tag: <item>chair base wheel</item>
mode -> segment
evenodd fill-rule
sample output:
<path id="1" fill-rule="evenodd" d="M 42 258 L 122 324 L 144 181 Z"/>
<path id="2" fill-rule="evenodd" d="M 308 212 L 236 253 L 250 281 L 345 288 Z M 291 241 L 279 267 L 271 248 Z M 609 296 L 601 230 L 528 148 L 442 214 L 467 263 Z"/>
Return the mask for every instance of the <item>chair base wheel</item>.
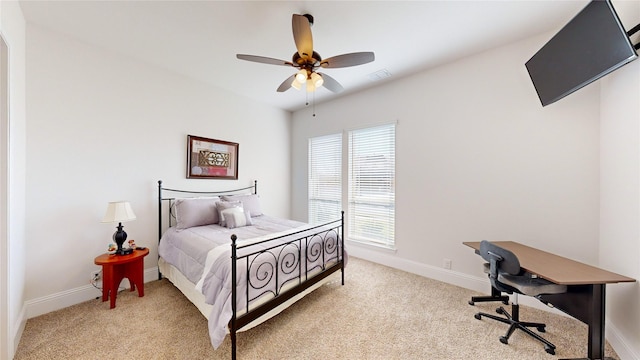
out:
<path id="1" fill-rule="evenodd" d="M 472 301 L 468 301 L 468 304 L 472 306 L 473 306 L 476 304 Z"/>
<path id="2" fill-rule="evenodd" d="M 496 313 L 501 314 L 505 313 L 504 312 L 504 309 L 501 307 L 495 309 Z"/>
<path id="3" fill-rule="evenodd" d="M 538 331 L 543 333 L 547 331 L 546 330 L 544 326 L 539 326 L 541 327 L 537 327 L 537 329 Z"/>
<path id="4" fill-rule="evenodd" d="M 479 314 L 475 314 L 474 317 L 479 320 L 481 320 L 481 315 Z"/>
<path id="5" fill-rule="evenodd" d="M 500 340 L 500 342 L 504 344 L 508 344 L 508 340 L 505 336 L 501 336 L 499 340 Z"/>
<path id="6" fill-rule="evenodd" d="M 553 355 L 555 355 L 555 350 L 553 348 L 549 347 L 545 347 L 545 351 L 550 354 Z"/>

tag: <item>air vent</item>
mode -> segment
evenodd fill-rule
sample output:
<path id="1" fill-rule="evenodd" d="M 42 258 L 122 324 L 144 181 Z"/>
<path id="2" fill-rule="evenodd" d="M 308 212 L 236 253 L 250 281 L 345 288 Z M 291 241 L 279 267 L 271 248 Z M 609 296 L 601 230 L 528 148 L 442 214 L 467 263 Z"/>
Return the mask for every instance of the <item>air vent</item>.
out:
<path id="1" fill-rule="evenodd" d="M 368 74 L 368 78 L 373 81 L 378 81 L 387 78 L 391 76 L 391 74 L 388 70 L 384 69 L 382 69 L 380 70 L 370 74 Z"/>

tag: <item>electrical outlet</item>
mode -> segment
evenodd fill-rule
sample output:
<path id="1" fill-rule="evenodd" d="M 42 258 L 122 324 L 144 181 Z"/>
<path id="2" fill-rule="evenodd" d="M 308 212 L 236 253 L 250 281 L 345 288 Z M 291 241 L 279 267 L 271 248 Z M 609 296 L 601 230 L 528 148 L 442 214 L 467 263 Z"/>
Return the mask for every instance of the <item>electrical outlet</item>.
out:
<path id="1" fill-rule="evenodd" d="M 91 283 L 95 283 L 101 280 L 101 270 L 95 270 L 97 271 L 92 271 L 90 274 L 90 281 Z"/>
<path id="2" fill-rule="evenodd" d="M 443 268 L 448 269 L 450 270 L 452 265 L 452 260 L 450 259 L 445 259 L 447 258 L 443 259 Z"/>

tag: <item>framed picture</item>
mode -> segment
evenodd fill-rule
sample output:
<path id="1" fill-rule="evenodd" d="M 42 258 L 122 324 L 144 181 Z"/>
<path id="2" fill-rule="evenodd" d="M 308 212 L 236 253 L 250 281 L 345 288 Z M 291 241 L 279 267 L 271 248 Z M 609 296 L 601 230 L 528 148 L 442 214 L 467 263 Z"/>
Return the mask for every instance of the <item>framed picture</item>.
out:
<path id="1" fill-rule="evenodd" d="M 238 179 L 238 156 L 239 144 L 230 142 L 188 135 L 187 160 L 187 178 L 204 178 L 227 179 Z"/>

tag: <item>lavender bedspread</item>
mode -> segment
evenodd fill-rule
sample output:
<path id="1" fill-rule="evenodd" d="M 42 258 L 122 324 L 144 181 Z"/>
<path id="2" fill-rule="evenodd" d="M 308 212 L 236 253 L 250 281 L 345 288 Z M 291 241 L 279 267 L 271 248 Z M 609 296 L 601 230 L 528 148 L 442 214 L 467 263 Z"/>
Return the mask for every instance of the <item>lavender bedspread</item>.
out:
<path id="1" fill-rule="evenodd" d="M 205 298 L 205 302 L 213 306 L 208 325 L 212 345 L 215 349 L 222 343 L 227 332 L 227 326 L 232 316 L 231 297 L 231 263 L 230 236 L 235 233 L 238 238 L 238 245 L 249 244 L 275 236 L 283 236 L 282 243 L 305 236 L 319 231 L 289 235 L 287 234 L 305 229 L 306 223 L 263 215 L 252 219 L 254 225 L 232 229 L 213 225 L 202 226 L 179 230 L 172 227 L 164 233 L 159 245 L 159 255 L 167 262 L 174 266 L 194 284 L 201 283 L 201 291 Z M 309 237 L 310 243 L 303 241 L 268 251 L 256 258 L 251 258 L 249 295 L 250 299 L 258 298 L 266 292 L 268 297 L 275 291 L 279 292 L 283 284 L 290 279 L 296 280 L 300 275 L 301 270 L 303 274 L 308 270 L 323 263 L 330 263 L 322 253 L 331 242 L 324 235 Z M 238 292 L 237 307 L 241 315 L 246 307 L 247 289 L 246 259 L 237 262 L 238 271 L 237 276 Z M 266 249 L 267 245 L 260 244 L 237 251 L 239 256 L 258 247 Z M 335 239 L 336 234 L 330 230 L 329 235 Z M 302 266 L 295 265 L 300 256 Z M 294 264 L 293 268 L 286 265 Z"/>

